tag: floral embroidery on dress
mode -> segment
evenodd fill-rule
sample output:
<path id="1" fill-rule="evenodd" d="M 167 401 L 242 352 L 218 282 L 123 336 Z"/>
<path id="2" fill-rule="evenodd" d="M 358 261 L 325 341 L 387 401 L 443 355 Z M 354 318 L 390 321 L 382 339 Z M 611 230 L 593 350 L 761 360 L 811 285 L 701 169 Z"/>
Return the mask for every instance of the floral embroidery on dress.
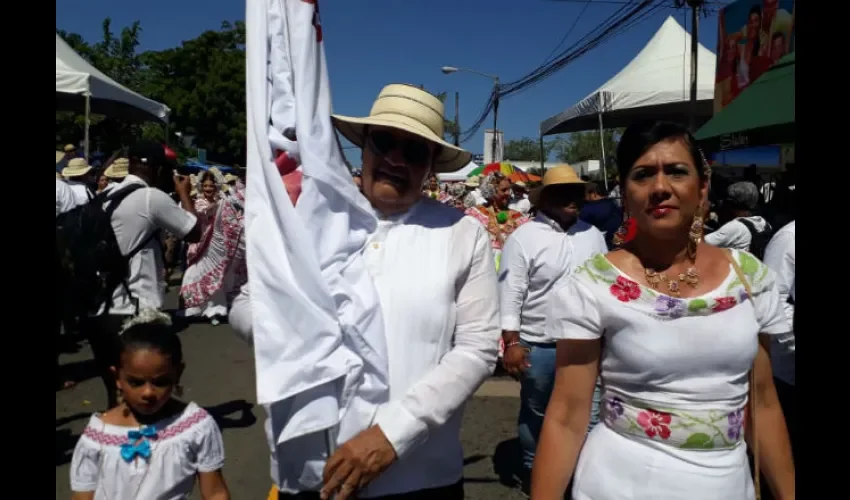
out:
<path id="1" fill-rule="evenodd" d="M 701 296 L 692 298 L 678 298 L 666 295 L 647 286 L 641 285 L 630 279 L 620 271 L 602 254 L 596 254 L 575 270 L 574 276 L 591 287 L 605 287 L 609 294 L 621 302 L 626 303 L 660 319 L 673 320 L 686 316 L 705 315 L 723 312 L 746 302 L 750 299 L 745 287 L 735 273 L 730 274 L 729 285 Z M 764 287 L 769 271 L 766 265 L 750 254 L 742 251 L 734 251 L 733 254 L 756 295 Z"/>
<path id="2" fill-rule="evenodd" d="M 671 436 L 670 426 L 672 419 L 670 414 L 659 412 L 652 410 L 645 410 L 638 413 L 637 422 L 643 429 L 646 434 L 649 438 L 654 438 L 656 435 L 665 440 Z"/>
<path id="3" fill-rule="evenodd" d="M 610 293 L 622 302 L 629 302 L 638 299 L 641 295 L 641 288 L 637 283 L 621 276 L 617 276 L 616 280 L 610 287 Z"/>
<path id="4" fill-rule="evenodd" d="M 731 440 L 735 441 L 740 440 L 744 424 L 744 413 L 743 409 L 739 409 L 728 414 L 727 418 L 729 425 L 727 432 L 727 437 Z"/>
<path id="5" fill-rule="evenodd" d="M 663 443 L 677 448 L 706 450 L 713 449 L 730 449 L 739 445 L 743 438 L 743 425 L 745 417 L 745 410 L 741 409 L 730 412 L 715 410 L 687 411 L 665 408 L 652 408 L 646 403 L 631 401 L 627 402 L 618 397 L 605 396 L 603 408 L 603 420 L 608 427 L 621 434 Z"/>
<path id="6" fill-rule="evenodd" d="M 687 311 L 687 305 L 684 300 L 664 295 L 659 295 L 655 302 L 655 312 L 661 316 L 672 318 L 678 318 L 683 316 Z"/>
<path id="7" fill-rule="evenodd" d="M 711 308 L 715 312 L 719 312 L 727 310 L 733 308 L 737 303 L 737 299 L 734 297 L 721 297 L 716 299 L 715 300 L 715 305 Z"/>

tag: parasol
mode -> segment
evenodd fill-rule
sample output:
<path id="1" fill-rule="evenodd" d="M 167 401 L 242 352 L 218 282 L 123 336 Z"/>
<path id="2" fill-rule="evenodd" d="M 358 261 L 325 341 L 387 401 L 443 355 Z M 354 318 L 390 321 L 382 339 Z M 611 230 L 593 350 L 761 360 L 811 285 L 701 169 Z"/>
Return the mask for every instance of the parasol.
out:
<path id="1" fill-rule="evenodd" d="M 506 162 L 502 162 L 500 163 L 493 163 L 479 167 L 471 171 L 467 176 L 467 177 L 488 175 L 494 172 L 500 172 L 505 175 L 508 176 L 517 172 L 521 172 L 523 171 Z"/>
<path id="2" fill-rule="evenodd" d="M 535 182 L 539 182 L 542 180 L 540 176 L 528 173 L 521 170 L 517 169 L 517 171 L 509 175 L 508 177 L 512 184 L 513 183 L 522 182 L 526 183 Z"/>

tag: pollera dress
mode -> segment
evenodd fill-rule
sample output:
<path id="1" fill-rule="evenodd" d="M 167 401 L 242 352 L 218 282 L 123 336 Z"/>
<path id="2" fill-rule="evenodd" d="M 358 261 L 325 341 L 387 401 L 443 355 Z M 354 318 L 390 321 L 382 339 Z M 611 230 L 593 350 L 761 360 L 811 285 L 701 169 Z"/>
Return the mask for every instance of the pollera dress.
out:
<path id="1" fill-rule="evenodd" d="M 194 403 L 189 403 L 182 413 L 147 427 L 131 428 L 107 424 L 96 414 L 92 416 L 77 444 L 72 458 L 70 475 L 72 492 L 95 491 L 94 500 L 166 499 L 173 500 L 190 498 L 198 472 L 212 472 L 223 468 L 224 448 L 220 430 L 211 415 Z"/>
<path id="2" fill-rule="evenodd" d="M 601 254 L 594 256 L 567 278 L 550 300 L 551 313 L 546 335 L 552 339 L 605 339 L 600 368 L 603 385 L 602 421 L 589 435 L 581 451 L 575 473 L 572 495 L 577 500 L 738 500 L 755 498 L 743 435 L 744 411 L 748 396 L 748 375 L 758 348 L 758 334 L 782 334 L 790 329 L 781 306 L 774 273 L 750 253 L 734 250 L 732 254 L 752 288 L 752 302 L 731 264 L 727 278 L 716 289 L 697 297 L 677 299 L 636 283 Z"/>

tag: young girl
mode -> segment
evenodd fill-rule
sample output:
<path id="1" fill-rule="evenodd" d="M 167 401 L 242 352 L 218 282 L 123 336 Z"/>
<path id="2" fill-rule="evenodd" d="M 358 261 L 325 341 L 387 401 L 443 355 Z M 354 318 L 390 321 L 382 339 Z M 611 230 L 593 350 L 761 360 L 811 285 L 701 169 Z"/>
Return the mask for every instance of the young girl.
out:
<path id="1" fill-rule="evenodd" d="M 123 401 L 116 407 L 102 414 L 94 414 L 76 445 L 71 466 L 72 500 L 189 499 L 197 476 L 202 497 L 206 500 L 229 500 L 230 496 L 222 474 L 224 451 L 221 433 L 212 417 L 195 403 L 184 403 L 171 397 L 184 369 L 181 344 L 167 317 L 155 312 L 148 312 L 129 321 L 119 339 L 119 359 L 112 369 Z"/>

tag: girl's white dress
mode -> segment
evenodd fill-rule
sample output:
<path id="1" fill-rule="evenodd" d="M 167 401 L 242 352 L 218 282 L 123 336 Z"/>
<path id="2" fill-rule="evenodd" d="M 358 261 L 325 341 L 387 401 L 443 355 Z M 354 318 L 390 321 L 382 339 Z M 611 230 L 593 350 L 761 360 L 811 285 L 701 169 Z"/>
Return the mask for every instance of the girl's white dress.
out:
<path id="1" fill-rule="evenodd" d="M 75 492 L 95 491 L 95 500 L 120 500 L 143 499 L 169 500 L 188 499 L 193 491 L 196 473 L 217 471 L 224 466 L 224 448 L 221 433 L 213 418 L 195 403 L 189 403 L 181 414 L 143 428 L 129 428 L 107 424 L 96 414 L 92 416 L 76 446 L 71 463 L 71 489 Z"/>
<path id="2" fill-rule="evenodd" d="M 637 284 L 599 253 L 568 278 L 552 298 L 547 335 L 553 339 L 604 339 L 601 369 L 603 384 L 602 423 L 589 434 L 578 459 L 572 494 L 575 500 L 742 500 L 755 498 L 743 435 L 744 410 L 748 395 L 748 375 L 758 348 L 757 334 L 782 334 L 790 328 L 781 306 L 774 273 L 750 253 L 733 250 L 733 255 L 752 287 L 753 301 L 748 300 L 745 288 L 730 265 L 728 277 L 716 289 L 699 297 L 678 299 Z"/>

